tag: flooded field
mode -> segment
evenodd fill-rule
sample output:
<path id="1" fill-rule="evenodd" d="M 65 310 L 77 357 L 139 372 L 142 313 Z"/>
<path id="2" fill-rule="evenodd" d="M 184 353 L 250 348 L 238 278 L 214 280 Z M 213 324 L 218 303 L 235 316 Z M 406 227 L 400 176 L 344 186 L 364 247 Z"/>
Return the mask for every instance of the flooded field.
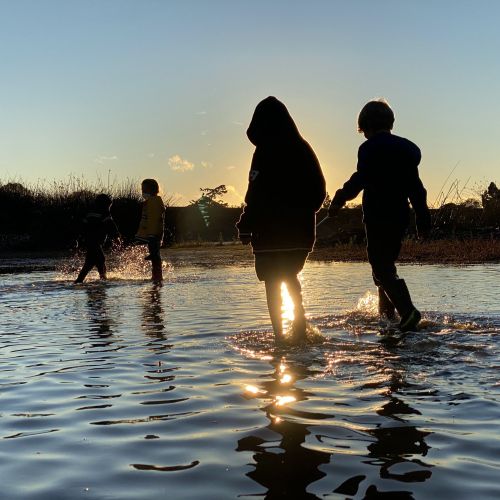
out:
<path id="1" fill-rule="evenodd" d="M 399 267 L 424 315 L 423 330 L 398 337 L 380 334 L 389 326 L 378 321 L 369 265 L 361 263 L 307 264 L 302 276 L 306 309 L 311 323 L 323 336 L 314 345 L 298 348 L 275 348 L 270 329 L 263 288 L 249 266 L 198 267 L 184 264 L 166 268 L 164 287 L 153 287 L 140 267 L 133 269 L 126 263 L 112 270 L 109 282 L 99 283 L 94 274 L 86 285 L 72 285 L 75 274 L 62 271 L 3 274 L 0 281 L 0 499 L 150 499 L 311 498 L 494 499 L 500 497 L 500 284 L 500 264 L 464 267 L 408 266 Z"/>

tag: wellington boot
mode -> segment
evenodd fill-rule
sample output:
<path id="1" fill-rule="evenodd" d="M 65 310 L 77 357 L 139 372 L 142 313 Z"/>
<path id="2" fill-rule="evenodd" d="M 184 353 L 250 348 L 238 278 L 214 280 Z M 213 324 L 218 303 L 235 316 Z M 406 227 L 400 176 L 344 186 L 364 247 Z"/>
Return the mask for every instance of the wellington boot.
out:
<path id="1" fill-rule="evenodd" d="M 161 261 L 159 262 L 154 262 L 153 260 L 152 265 L 152 280 L 154 283 L 161 284 L 163 280 L 162 270 L 162 266 Z"/>
<path id="2" fill-rule="evenodd" d="M 293 321 L 291 330 L 292 336 L 292 344 L 299 344 L 306 341 L 306 331 L 307 327 L 306 323 L 305 318 Z"/>
<path id="3" fill-rule="evenodd" d="M 395 307 L 385 292 L 383 288 L 379 286 L 378 289 L 378 310 L 380 316 L 385 316 L 387 319 L 392 320 L 395 318 Z"/>
<path id="4" fill-rule="evenodd" d="M 400 315 L 401 321 L 399 327 L 401 331 L 408 331 L 416 328 L 421 318 L 421 314 L 415 307 L 412 302 L 408 289 L 404 280 L 403 279 L 399 279 L 391 283 L 384 286 L 384 291 Z"/>
<path id="5" fill-rule="evenodd" d="M 417 326 L 421 319 L 421 314 L 415 307 L 406 317 L 402 318 L 399 327 L 402 332 L 405 332 L 415 330 Z"/>

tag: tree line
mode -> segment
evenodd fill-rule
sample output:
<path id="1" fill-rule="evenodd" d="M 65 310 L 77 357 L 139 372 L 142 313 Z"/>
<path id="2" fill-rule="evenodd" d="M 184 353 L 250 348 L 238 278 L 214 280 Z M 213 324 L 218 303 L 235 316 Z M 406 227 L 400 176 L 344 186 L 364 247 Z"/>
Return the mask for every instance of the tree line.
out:
<path id="1" fill-rule="evenodd" d="M 29 188 L 18 182 L 0 183 L 0 250 L 62 250 L 74 247 L 78 237 L 81 220 L 89 209 L 97 193 L 104 191 L 100 186 L 90 187 L 77 182 L 55 185 L 50 188 Z M 183 207 L 172 206 L 172 199 L 167 196 L 164 200 L 167 206 L 165 223 L 167 244 L 210 241 L 227 242 L 237 240 L 235 225 L 241 212 L 241 207 L 230 207 L 222 200 L 227 191 L 225 184 L 212 188 L 200 188 L 200 197 Z M 432 209 L 433 225 L 432 237 L 437 239 L 500 238 L 500 189 L 492 181 L 478 199 L 469 199 L 464 201 L 443 203 L 440 207 Z M 125 240 L 132 241 L 140 219 L 142 201 L 135 182 L 128 182 L 106 189 L 113 198 L 112 214 Z M 341 243 L 363 243 L 364 237 L 360 206 L 342 209 L 337 218 L 318 233 L 318 245 Z M 318 220 L 326 215 L 327 199 L 322 210 L 318 215 Z M 409 238 L 415 234 L 415 227 L 410 227 Z"/>

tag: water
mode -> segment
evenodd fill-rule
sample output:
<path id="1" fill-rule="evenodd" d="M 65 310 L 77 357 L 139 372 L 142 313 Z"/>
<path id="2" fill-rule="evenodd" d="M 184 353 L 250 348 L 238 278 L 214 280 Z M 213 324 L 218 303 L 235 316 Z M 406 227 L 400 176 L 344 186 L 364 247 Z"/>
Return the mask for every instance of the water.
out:
<path id="1" fill-rule="evenodd" d="M 500 401 L 500 344 L 499 264 L 467 267 L 405 266 L 399 267 L 424 315 L 424 330 L 397 338 L 380 335 L 387 325 L 379 323 L 367 264 L 307 264 L 302 277 L 306 307 L 312 324 L 320 330 L 324 340 L 304 348 L 275 348 L 270 333 L 263 289 L 251 267 L 179 267 L 167 269 L 165 286 L 159 290 L 146 280 L 140 266 L 132 271 L 122 268 L 105 284 L 92 281 L 80 287 L 70 284 L 74 275 L 56 272 L 2 275 L 0 313 L 0 499 L 139 499 L 314 498 L 491 499 L 500 497 Z"/>

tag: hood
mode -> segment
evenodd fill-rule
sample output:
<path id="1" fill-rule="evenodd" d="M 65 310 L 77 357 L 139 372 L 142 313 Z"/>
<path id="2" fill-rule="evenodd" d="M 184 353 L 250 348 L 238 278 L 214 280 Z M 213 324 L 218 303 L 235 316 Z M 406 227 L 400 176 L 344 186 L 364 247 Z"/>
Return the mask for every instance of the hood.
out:
<path id="1" fill-rule="evenodd" d="M 247 131 L 247 135 L 250 141 L 256 146 L 301 140 L 300 134 L 294 122 L 285 105 L 273 96 L 269 96 L 258 104 L 254 112 L 251 122 Z"/>

